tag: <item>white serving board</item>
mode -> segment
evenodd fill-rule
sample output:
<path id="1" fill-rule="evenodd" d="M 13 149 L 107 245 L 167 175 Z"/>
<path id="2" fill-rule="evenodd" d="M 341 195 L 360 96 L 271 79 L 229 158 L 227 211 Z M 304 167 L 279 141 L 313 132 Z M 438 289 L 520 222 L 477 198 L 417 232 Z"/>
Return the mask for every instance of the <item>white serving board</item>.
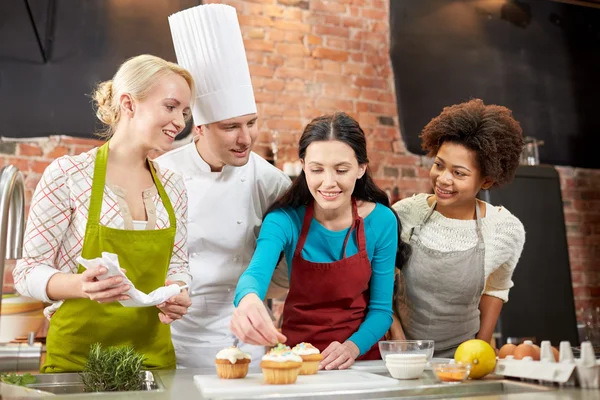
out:
<path id="1" fill-rule="evenodd" d="M 361 371 L 343 370 L 345 371 L 320 371 L 314 375 L 299 375 L 295 384 L 279 385 L 273 385 L 265 384 L 262 373 L 249 374 L 243 379 L 221 379 L 214 375 L 195 375 L 193 380 L 205 399 L 247 398 L 252 396 L 267 395 L 271 397 L 279 395 L 283 396 L 293 394 L 298 394 L 314 392 L 328 392 L 342 390 L 380 389 L 397 386 L 401 382 L 395 379 Z"/>
<path id="2" fill-rule="evenodd" d="M 364 371 L 374 373 L 384 373 L 388 372 L 388 371 L 383 360 L 371 360 L 367 361 L 356 361 L 350 368 L 351 370 Z M 427 370 L 431 370 L 430 363 L 446 363 L 452 360 L 449 358 L 432 358 L 425 368 Z"/>

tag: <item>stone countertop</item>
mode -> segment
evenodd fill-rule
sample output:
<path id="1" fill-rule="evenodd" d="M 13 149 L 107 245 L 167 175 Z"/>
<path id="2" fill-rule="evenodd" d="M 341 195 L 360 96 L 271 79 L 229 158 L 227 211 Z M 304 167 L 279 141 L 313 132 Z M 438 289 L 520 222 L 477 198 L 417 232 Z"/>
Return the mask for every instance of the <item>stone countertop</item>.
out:
<path id="1" fill-rule="evenodd" d="M 521 382 L 517 380 L 503 380 L 491 378 L 478 381 L 469 381 L 453 386 L 460 387 L 463 394 L 459 398 L 489 400 L 600 400 L 600 391 L 587 389 L 573 388 L 561 388 L 557 386 L 544 386 Z M 157 374 L 164 387 L 163 391 L 147 392 L 129 392 L 55 396 L 54 399 L 81 400 L 101 397 L 111 399 L 132 399 L 183 400 L 202 399 L 201 394 L 194 382 L 193 375 L 215 375 L 214 369 L 180 369 L 168 371 L 158 371 Z M 286 399 L 341 399 L 346 400 L 376 398 L 384 399 L 403 398 L 416 398 L 420 390 L 431 390 L 431 388 L 448 387 L 436 381 L 431 372 L 427 372 L 422 379 L 410 381 L 402 381 L 402 385 L 374 390 L 354 391 L 348 391 L 333 393 L 309 393 L 291 396 L 269 396 L 269 398 Z M 477 393 L 477 385 L 492 385 L 499 390 L 489 393 Z M 529 392 L 521 392 L 521 390 L 537 390 Z M 250 372 L 260 372 L 252 368 Z M 455 394 L 447 396 L 456 398 Z M 405 392 L 410 388 L 410 393 Z"/>

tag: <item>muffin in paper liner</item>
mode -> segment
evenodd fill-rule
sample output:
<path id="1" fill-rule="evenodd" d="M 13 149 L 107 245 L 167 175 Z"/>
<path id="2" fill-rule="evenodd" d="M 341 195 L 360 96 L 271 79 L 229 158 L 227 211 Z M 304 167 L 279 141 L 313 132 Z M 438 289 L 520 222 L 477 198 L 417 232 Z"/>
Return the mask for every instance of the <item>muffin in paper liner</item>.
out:
<path id="1" fill-rule="evenodd" d="M 247 375 L 250 362 L 251 362 L 251 358 L 250 354 L 244 352 L 234 346 L 221 350 L 217 355 L 215 361 L 216 369 L 218 377 L 222 379 L 239 379 L 243 378 Z"/>

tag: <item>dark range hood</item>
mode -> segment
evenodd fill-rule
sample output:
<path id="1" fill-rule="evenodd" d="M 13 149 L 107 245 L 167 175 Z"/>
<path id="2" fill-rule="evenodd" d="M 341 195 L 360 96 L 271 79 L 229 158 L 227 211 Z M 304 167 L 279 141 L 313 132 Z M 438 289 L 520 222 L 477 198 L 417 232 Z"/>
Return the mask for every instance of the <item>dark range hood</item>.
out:
<path id="1" fill-rule="evenodd" d="M 200 0 L 163 0 L 159 1 L 137 0 L 2 0 L 0 4 L 0 99 L 0 136 L 13 137 L 34 137 L 62 134 L 84 137 L 93 137 L 93 133 L 99 126 L 96 122 L 89 95 L 98 82 L 111 78 L 121 63 L 132 56 L 148 53 L 176 62 L 167 17 L 176 12 L 200 4 Z"/>

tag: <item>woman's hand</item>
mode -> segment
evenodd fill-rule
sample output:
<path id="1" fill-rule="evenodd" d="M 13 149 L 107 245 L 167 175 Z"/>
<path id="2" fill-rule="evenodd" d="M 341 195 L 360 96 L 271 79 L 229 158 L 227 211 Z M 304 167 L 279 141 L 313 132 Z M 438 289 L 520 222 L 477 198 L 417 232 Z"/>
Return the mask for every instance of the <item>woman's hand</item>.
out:
<path id="1" fill-rule="evenodd" d="M 387 340 L 406 340 L 405 334 L 399 320 L 395 314 L 393 314 L 393 319 L 392 324 L 388 332 L 386 333 L 385 338 Z"/>
<path id="2" fill-rule="evenodd" d="M 125 279 L 121 276 L 115 276 L 99 281 L 97 278 L 108 271 L 107 267 L 101 266 L 85 270 L 82 274 L 75 275 L 79 281 L 81 298 L 88 298 L 99 303 L 106 303 L 115 301 L 128 300 L 129 296 L 124 293 L 130 289 L 130 285 L 126 284 L 122 284 Z"/>
<path id="3" fill-rule="evenodd" d="M 187 289 L 188 288 L 182 290 L 179 294 L 172 297 L 165 302 L 156 306 L 162 311 L 159 314 L 159 320 L 164 324 L 169 324 L 176 320 L 181 319 L 186 314 L 189 307 L 191 306 L 192 302 Z M 167 280 L 164 286 L 168 286 L 175 283 L 181 286 L 185 286 L 185 283 L 180 281 L 174 282 Z"/>
<path id="4" fill-rule="evenodd" d="M 352 366 L 356 359 L 360 354 L 360 350 L 358 348 L 353 342 L 349 340 L 343 343 L 333 342 L 322 352 L 323 358 L 319 366 L 319 369 L 324 369 L 328 370 L 337 369 L 343 370 Z"/>
<path id="5" fill-rule="evenodd" d="M 276 329 L 264 304 L 256 294 L 250 293 L 242 298 L 234 312 L 232 318 L 230 325 L 230 329 L 235 336 L 245 343 L 254 345 L 273 346 L 279 343 L 284 343 L 288 339 Z"/>

